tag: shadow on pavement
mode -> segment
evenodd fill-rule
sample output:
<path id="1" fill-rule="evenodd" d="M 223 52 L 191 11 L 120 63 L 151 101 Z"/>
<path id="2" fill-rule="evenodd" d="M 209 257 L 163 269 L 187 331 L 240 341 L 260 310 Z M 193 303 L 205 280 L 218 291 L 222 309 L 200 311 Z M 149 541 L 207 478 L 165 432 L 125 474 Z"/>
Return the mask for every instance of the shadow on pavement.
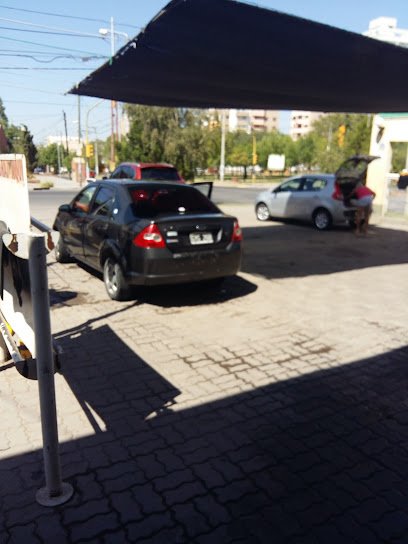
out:
<path id="1" fill-rule="evenodd" d="M 243 272 L 264 276 L 269 279 L 276 278 L 301 277 L 347 271 L 396 264 L 404 264 L 408 262 L 408 232 L 372 226 L 367 236 L 357 237 L 351 231 L 344 229 L 335 229 L 328 231 L 320 232 L 310 227 L 291 224 L 274 224 L 269 226 L 243 228 L 244 240 L 244 254 L 242 268 Z"/>
<path id="2" fill-rule="evenodd" d="M 185 307 L 223 303 L 236 298 L 247 296 L 257 290 L 256 285 L 237 275 L 238 276 L 227 277 L 222 284 L 206 282 L 144 287 L 134 287 L 130 299 L 123 304 L 128 304 L 133 301 L 133 304 L 149 304 L 165 308 L 172 307 Z M 89 303 L 88 291 L 61 291 L 50 288 L 50 305 L 73 306 Z M 109 300 L 101 275 L 92 269 L 80 263 L 59 266 L 78 267 L 97 280 L 101 298 Z"/>
<path id="3" fill-rule="evenodd" d="M 218 304 L 249 295 L 257 290 L 256 285 L 239 276 L 227 277 L 221 285 L 217 285 L 202 283 L 194 283 L 179 285 L 159 286 L 144 288 L 136 288 L 134 297 L 141 303 L 145 303 L 165 308 L 174 307 L 184 307 L 201 305 Z"/>
<path id="4" fill-rule="evenodd" d="M 264 385 L 227 397 L 220 382 L 220 399 L 183 409 L 177 408 L 178 389 L 134 353 L 107 326 L 94 330 L 88 327 L 67 331 L 58 337 L 64 348 L 64 376 L 80 405 L 90 418 L 96 434 L 61 444 L 62 475 L 76 488 L 73 499 L 61 507 L 45 509 L 34 502 L 35 492 L 43 483 L 41 450 L 0 460 L 2 526 L 0 540 L 5 543 L 42 542 L 78 542 L 219 543 L 241 542 L 250 543 L 353 543 L 407 542 L 408 412 L 407 347 L 346 365 Z M 208 360 L 208 368 L 222 367 L 222 363 Z M 229 365 L 226 377 L 235 373 L 234 365 Z M 102 421 L 106 431 L 97 423 L 95 414 Z M 268 368 L 258 363 L 254 371 Z M 58 406 L 63 422 L 64 406 Z"/>

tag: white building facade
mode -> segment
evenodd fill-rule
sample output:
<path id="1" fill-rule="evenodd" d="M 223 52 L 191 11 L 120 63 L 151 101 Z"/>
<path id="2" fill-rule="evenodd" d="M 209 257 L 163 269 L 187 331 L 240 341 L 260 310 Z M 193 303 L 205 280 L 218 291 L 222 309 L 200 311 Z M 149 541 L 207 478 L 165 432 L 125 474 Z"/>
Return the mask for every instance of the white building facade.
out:
<path id="1" fill-rule="evenodd" d="M 241 109 L 229 109 L 225 111 L 225 117 L 226 129 L 230 132 L 242 131 L 249 134 L 253 132 L 270 132 L 274 130 L 279 130 L 279 121 L 280 123 L 279 111 L 273 110 L 255 110 L 251 109 L 247 110 Z M 214 123 L 216 124 L 221 122 L 222 116 L 222 110 L 214 109 L 209 109 L 210 125 Z"/>
<path id="2" fill-rule="evenodd" d="M 291 112 L 290 123 L 290 130 L 289 134 L 293 140 L 297 140 L 302 137 L 309 133 L 313 128 L 313 124 L 325 114 L 321 112 L 302 111 L 295 110 Z"/>

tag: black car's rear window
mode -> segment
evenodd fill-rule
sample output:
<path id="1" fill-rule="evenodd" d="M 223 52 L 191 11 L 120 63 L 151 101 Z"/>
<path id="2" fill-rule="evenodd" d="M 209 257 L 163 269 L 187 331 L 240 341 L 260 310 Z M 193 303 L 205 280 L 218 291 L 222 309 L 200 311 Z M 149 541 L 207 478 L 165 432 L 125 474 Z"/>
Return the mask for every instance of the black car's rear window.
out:
<path id="1" fill-rule="evenodd" d="M 180 176 L 175 168 L 165 167 L 142 167 L 141 170 L 141 181 L 180 181 Z"/>
<path id="2" fill-rule="evenodd" d="M 184 185 L 179 187 L 172 187 L 167 188 L 157 187 L 144 187 L 130 186 L 129 191 L 133 204 L 133 211 L 137 217 L 148 218 L 153 218 L 160 215 L 164 215 L 200 213 L 218 213 L 219 209 L 206 197 L 200 191 Z"/>

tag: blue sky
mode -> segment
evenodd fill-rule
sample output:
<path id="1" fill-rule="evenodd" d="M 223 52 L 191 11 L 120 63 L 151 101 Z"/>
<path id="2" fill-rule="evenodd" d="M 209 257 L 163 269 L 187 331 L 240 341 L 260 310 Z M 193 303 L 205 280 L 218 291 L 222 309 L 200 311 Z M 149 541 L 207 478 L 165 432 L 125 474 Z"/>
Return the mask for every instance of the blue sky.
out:
<path id="1" fill-rule="evenodd" d="M 0 0 L 0 96 L 4 103 L 9 121 L 15 124 L 25 123 L 34 135 L 36 145 L 43 142 L 48 135 L 61 135 L 65 133 L 63 111 L 66 115 L 68 134 L 75 137 L 78 132 L 78 109 L 76 97 L 64 94 L 77 82 L 103 63 L 110 55 L 111 42 L 99 34 L 99 28 L 109 28 L 110 17 L 114 19 L 117 47 L 124 44 L 125 34 L 132 38 L 167 4 L 166 0 L 122 0 L 115 2 L 106 0 L 94 1 L 72 0 L 68 3 L 59 3 L 49 0 L 37 0 L 29 3 L 25 0 Z M 380 16 L 395 17 L 398 21 L 398 27 L 408 29 L 407 0 L 359 0 L 332 0 L 324 5 L 321 0 L 261 0 L 251 3 L 361 33 L 367 29 L 370 20 Z M 110 132 L 110 105 L 106 100 L 93 108 L 98 99 L 81 98 L 82 128 L 87 112 L 91 131 L 105 138 Z M 282 115 L 283 121 L 282 129 L 286 131 L 288 115 Z"/>

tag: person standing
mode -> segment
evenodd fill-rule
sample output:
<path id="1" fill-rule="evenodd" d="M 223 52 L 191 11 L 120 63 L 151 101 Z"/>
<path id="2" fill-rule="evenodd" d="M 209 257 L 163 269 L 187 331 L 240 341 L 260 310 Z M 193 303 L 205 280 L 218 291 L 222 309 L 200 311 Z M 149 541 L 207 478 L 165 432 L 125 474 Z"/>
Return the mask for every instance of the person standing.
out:
<path id="1" fill-rule="evenodd" d="M 359 181 L 350 195 L 350 205 L 356 208 L 355 222 L 356 226 L 355 230 L 355 234 L 358 235 L 362 232 L 363 234 L 367 234 L 369 221 L 372 211 L 372 204 L 375 197 L 376 193 Z"/>

